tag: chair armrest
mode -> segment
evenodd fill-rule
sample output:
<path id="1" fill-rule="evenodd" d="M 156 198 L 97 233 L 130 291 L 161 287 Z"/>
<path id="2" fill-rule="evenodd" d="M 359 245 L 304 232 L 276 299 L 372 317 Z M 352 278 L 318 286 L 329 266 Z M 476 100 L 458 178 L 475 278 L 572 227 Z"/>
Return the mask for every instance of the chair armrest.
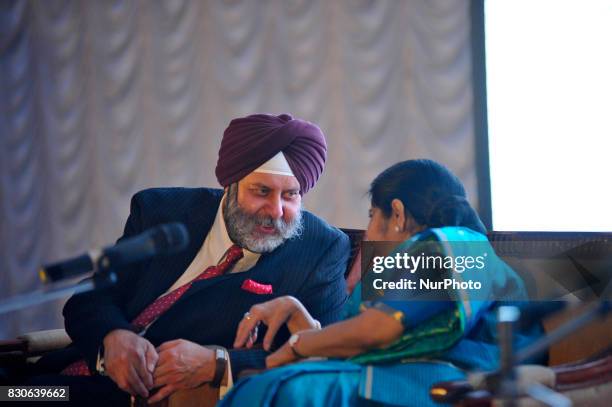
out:
<path id="1" fill-rule="evenodd" d="M 195 388 L 180 390 L 163 400 L 153 404 L 147 404 L 146 399 L 139 397 L 135 398 L 134 407 L 213 407 L 217 404 L 221 397 L 219 388 L 212 387 L 210 384 L 206 383 Z M 226 376 L 222 382 L 222 386 L 227 384 L 227 373 Z"/>
<path id="2" fill-rule="evenodd" d="M 0 341 L 0 366 L 13 369 L 21 369 L 28 363 L 35 361 L 42 354 L 49 351 L 62 348 L 71 343 L 71 341 L 64 329 L 55 329 L 51 330 L 37 331 L 24 334 L 13 340 L 6 340 Z"/>
<path id="3" fill-rule="evenodd" d="M 50 330 L 36 331 L 24 334 L 19 336 L 15 339 L 11 340 L 4 340 L 0 341 L 0 354 L 6 354 L 10 353 L 19 354 L 26 356 L 31 356 L 43 353 L 49 351 L 62 348 L 70 344 L 71 340 L 63 328 Z"/>
<path id="4" fill-rule="evenodd" d="M 560 391 L 564 391 L 594 386 L 612 381 L 612 353 L 597 360 L 590 361 L 582 364 L 563 365 L 553 367 L 557 378 L 556 389 Z"/>
<path id="5" fill-rule="evenodd" d="M 12 340 L 4 340 L 0 341 L 0 353 L 19 352 L 23 353 L 27 352 L 27 341 L 20 339 L 14 339 Z"/>
<path id="6" fill-rule="evenodd" d="M 25 342 L 26 346 L 25 352 L 29 355 L 34 355 L 43 353 L 49 351 L 63 348 L 69 345 L 72 341 L 64 329 L 53 329 L 49 330 L 35 331 L 18 336 L 17 340 Z"/>

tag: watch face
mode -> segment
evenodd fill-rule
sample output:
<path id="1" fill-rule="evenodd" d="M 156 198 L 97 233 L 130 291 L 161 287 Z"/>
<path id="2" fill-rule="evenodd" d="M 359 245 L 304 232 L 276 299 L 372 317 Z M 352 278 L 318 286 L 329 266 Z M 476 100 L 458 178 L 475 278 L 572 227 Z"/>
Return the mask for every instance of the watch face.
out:
<path id="1" fill-rule="evenodd" d="M 216 351 L 216 358 L 219 359 L 224 359 L 225 357 L 225 352 L 221 349 L 217 348 Z"/>

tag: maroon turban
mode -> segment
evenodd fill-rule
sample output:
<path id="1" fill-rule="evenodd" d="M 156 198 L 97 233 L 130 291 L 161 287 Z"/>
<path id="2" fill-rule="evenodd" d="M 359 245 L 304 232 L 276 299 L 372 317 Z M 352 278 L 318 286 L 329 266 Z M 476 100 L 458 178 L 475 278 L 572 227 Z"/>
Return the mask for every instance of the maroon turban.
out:
<path id="1" fill-rule="evenodd" d="M 323 170 L 326 158 L 326 145 L 325 138 L 320 128 L 309 122 L 293 118 L 287 114 L 277 116 L 265 114 L 257 114 L 232 120 L 224 133 L 219 152 L 215 173 L 220 184 L 225 187 L 241 179 L 282 151 L 293 173 L 299 182 L 301 189 L 300 193 L 304 194 L 314 186 Z"/>

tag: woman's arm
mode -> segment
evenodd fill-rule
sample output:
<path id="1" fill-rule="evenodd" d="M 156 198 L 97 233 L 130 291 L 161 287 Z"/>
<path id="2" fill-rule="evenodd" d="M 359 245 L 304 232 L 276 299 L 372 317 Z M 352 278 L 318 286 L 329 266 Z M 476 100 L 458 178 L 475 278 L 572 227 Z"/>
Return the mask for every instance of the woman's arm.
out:
<path id="1" fill-rule="evenodd" d="M 404 329 L 402 323 L 391 315 L 377 309 L 369 308 L 357 316 L 331 325 L 321 330 L 310 330 L 299 332 L 299 339 L 293 348 L 296 352 L 305 357 L 315 356 L 336 357 L 345 358 L 357 355 L 372 349 L 382 348 L 389 345 L 398 339 L 402 334 Z M 286 342 L 285 344 L 265 360 L 268 367 L 276 367 L 300 359 Z"/>

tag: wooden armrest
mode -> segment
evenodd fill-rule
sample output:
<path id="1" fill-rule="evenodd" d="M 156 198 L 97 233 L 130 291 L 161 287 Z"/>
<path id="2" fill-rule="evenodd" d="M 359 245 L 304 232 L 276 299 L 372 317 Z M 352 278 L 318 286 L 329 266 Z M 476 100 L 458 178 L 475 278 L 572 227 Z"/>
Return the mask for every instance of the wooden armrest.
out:
<path id="1" fill-rule="evenodd" d="M 600 384 L 612 381 L 612 354 L 601 359 L 581 364 L 575 364 L 568 366 L 559 366 L 552 368 L 555 372 L 557 380 L 556 389 L 563 391 L 573 389 L 583 388 Z"/>
<path id="2" fill-rule="evenodd" d="M 178 391 L 166 399 L 154 404 L 147 404 L 146 399 L 140 398 L 136 398 L 135 402 L 132 406 L 137 407 L 214 407 L 220 399 L 220 388 L 215 388 L 207 383 L 192 389 L 187 389 Z M 225 378 L 221 385 L 227 385 L 227 379 Z"/>

